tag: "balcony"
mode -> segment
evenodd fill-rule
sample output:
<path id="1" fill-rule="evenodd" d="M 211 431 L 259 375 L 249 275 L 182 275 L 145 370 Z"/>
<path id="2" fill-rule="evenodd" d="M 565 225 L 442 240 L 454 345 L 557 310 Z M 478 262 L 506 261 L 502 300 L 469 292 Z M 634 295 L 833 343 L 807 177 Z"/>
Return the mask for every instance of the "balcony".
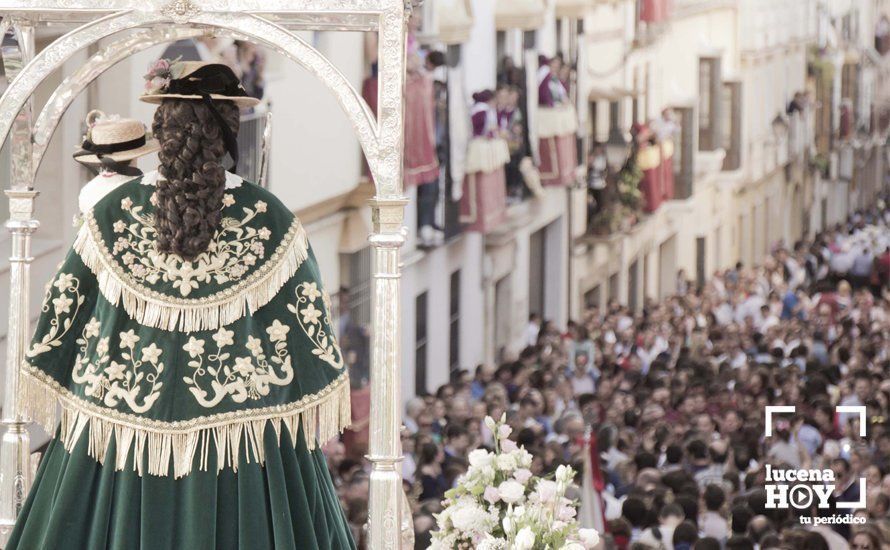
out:
<path id="1" fill-rule="evenodd" d="M 570 104 L 563 104 L 552 107 L 539 107 L 537 112 L 538 120 L 537 134 L 539 139 L 540 169 L 542 183 L 547 186 L 572 185 L 575 181 L 578 162 L 577 156 L 576 133 L 578 128 L 576 111 Z"/>
<path id="2" fill-rule="evenodd" d="M 664 25 L 668 20 L 671 12 L 672 0 L 636 0 L 635 6 L 636 12 L 636 41 L 638 45 L 643 45 L 648 44 L 655 40 L 660 34 Z"/>
<path id="3" fill-rule="evenodd" d="M 493 230 L 505 220 L 507 211 L 505 166 L 510 160 L 510 153 L 506 142 L 499 138 L 474 138 L 469 144 L 466 165 L 467 174 L 464 179 L 463 191 L 460 201 L 460 223 L 465 224 L 464 229 L 485 234 Z"/>
<path id="4" fill-rule="evenodd" d="M 556 0 L 556 16 L 559 18 L 566 18 L 579 19 L 583 18 L 587 11 L 592 7 L 593 3 L 589 0 Z"/>
<path id="5" fill-rule="evenodd" d="M 532 31 L 542 27 L 545 20 L 546 8 L 544 0 L 496 0 L 495 15 L 495 22 L 497 30 L 501 31 L 514 30 Z"/>
<path id="6" fill-rule="evenodd" d="M 462 44 L 468 40 L 474 23 L 471 0 L 429 0 L 422 5 L 422 24 L 416 36 L 422 44 L 437 43 L 448 45 Z"/>

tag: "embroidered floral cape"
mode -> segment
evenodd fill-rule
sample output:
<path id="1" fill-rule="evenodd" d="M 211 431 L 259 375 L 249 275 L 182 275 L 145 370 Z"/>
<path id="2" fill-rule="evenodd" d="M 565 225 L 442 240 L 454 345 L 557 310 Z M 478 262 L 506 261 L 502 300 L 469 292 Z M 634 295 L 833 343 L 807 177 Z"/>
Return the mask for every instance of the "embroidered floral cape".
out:
<path id="1" fill-rule="evenodd" d="M 287 428 L 295 442 L 299 432 L 311 447 L 337 434 L 350 421 L 348 380 L 332 329 L 329 300 L 320 283 L 318 268 L 302 225 L 272 194 L 247 181 L 226 191 L 222 223 L 207 251 L 191 262 L 155 249 L 153 186 L 136 179 L 117 188 L 87 213 L 73 246 L 48 288 L 32 344 L 22 367 L 23 407 L 50 432 L 58 419 L 61 423 L 59 436 L 70 450 L 88 428 L 90 454 L 101 462 L 111 460 L 121 470 L 133 452 L 133 467 L 141 474 L 185 476 L 194 469 L 236 468 L 241 447 L 246 447 L 248 459 L 263 462 L 263 432 L 270 422 L 278 435 Z M 115 456 L 105 456 L 112 436 L 116 441 Z M 216 463 L 208 464 L 209 445 L 216 447 Z"/>

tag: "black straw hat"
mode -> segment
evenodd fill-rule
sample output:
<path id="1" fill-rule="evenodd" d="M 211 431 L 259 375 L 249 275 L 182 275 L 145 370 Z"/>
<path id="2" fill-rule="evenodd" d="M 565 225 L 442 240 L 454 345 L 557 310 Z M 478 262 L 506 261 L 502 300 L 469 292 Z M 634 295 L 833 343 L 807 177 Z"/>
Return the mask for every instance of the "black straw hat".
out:
<path id="1" fill-rule="evenodd" d="M 146 76 L 146 92 L 140 97 L 141 101 L 157 104 L 164 99 L 202 99 L 207 94 L 212 100 L 231 101 L 240 107 L 250 107 L 258 104 L 261 100 L 248 96 L 239 79 L 230 67 L 224 64 L 194 61 L 183 62 L 163 60 L 156 61 Z"/>

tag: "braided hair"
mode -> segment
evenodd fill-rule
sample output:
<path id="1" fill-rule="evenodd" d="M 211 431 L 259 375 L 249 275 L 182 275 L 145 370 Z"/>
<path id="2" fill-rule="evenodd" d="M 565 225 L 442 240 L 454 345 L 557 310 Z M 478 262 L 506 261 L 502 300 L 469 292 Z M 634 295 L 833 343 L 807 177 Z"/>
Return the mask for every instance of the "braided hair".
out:
<path id="1" fill-rule="evenodd" d="M 221 128 L 208 106 L 201 101 L 178 99 L 164 99 L 155 113 L 152 129 L 161 146 L 159 153 L 161 179 L 157 183 L 156 195 L 155 226 L 157 233 L 157 249 L 162 252 L 173 253 L 187 260 L 192 260 L 206 250 L 220 224 L 226 177 L 222 162 L 227 153 Z M 236 105 L 228 101 L 214 101 L 214 105 L 234 134 L 238 132 L 240 112 Z"/>

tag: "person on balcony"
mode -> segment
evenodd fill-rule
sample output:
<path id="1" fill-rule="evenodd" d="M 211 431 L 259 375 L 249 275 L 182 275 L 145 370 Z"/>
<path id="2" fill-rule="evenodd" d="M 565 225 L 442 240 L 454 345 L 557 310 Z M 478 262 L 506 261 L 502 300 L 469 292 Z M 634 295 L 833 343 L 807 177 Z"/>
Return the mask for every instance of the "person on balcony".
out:
<path id="1" fill-rule="evenodd" d="M 548 58 L 544 55 L 539 55 L 538 60 L 539 66 L 537 74 L 538 92 L 538 104 L 542 107 L 552 108 L 567 101 L 568 95 L 566 88 L 559 79 L 559 69 L 561 65 L 561 61 L 558 57 Z"/>
<path id="2" fill-rule="evenodd" d="M 498 136 L 498 118 L 494 100 L 496 95 L 490 90 L 483 90 L 472 95 L 474 103 L 471 113 L 471 117 L 473 133 L 473 138 L 492 138 Z"/>
<path id="3" fill-rule="evenodd" d="M 349 378 L 332 328 L 330 301 L 321 284 L 318 266 L 300 221 L 272 193 L 225 170 L 225 155 L 237 160 L 238 107 L 255 105 L 229 66 L 199 62 L 170 63 L 165 60 L 153 65 L 142 100 L 158 104 L 152 129 L 160 144 L 160 169 L 124 183 L 100 199 L 88 213 L 72 247 L 50 285 L 25 362 L 21 366 L 20 396 L 25 414 L 54 434 L 6 549 L 138 549 L 228 548 L 245 550 L 352 549 L 356 548 L 318 445 L 338 434 L 350 421 Z"/>
<path id="4" fill-rule="evenodd" d="M 508 192 L 508 200 L 521 201 L 524 187 L 522 174 L 520 170 L 520 163 L 526 155 L 525 136 L 525 128 L 522 113 L 519 107 L 520 93 L 516 87 L 502 84 L 498 89 L 496 96 L 498 127 L 500 136 L 506 141 L 510 154 L 510 161 L 506 167 L 506 176 Z"/>
<path id="5" fill-rule="evenodd" d="M 404 163 L 405 167 L 404 179 L 406 187 L 417 186 L 418 214 L 417 226 L 421 245 L 428 247 L 440 245 L 444 240 L 444 233 L 436 226 L 435 217 L 439 194 L 439 182 L 440 168 L 436 148 L 435 96 L 432 75 L 425 68 L 418 51 L 409 55 L 406 89 Z"/>
<path id="6" fill-rule="evenodd" d="M 606 153 L 605 145 L 601 143 L 595 143 L 588 157 L 587 177 L 588 197 L 588 219 L 591 220 L 601 211 L 605 205 L 605 193 L 607 185 L 608 171 L 608 163 Z"/>

